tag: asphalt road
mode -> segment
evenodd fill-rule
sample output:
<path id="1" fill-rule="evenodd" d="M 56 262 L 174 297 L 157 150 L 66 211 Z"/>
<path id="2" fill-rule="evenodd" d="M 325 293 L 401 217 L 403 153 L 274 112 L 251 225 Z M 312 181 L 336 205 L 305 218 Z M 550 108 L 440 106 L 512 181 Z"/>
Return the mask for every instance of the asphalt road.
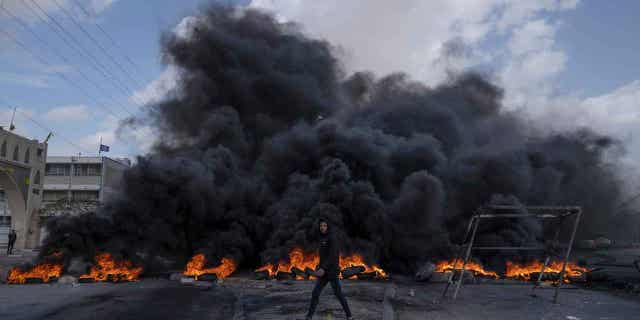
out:
<path id="1" fill-rule="evenodd" d="M 243 320 L 296 319 L 304 316 L 313 283 L 306 281 L 255 281 L 242 277 L 231 277 L 221 286 L 215 286 L 209 290 L 196 287 L 183 286 L 174 281 L 145 279 L 139 282 L 120 284 L 93 283 L 74 286 L 58 284 L 44 285 L 0 285 L 0 319 L 63 319 L 67 320 L 80 319 L 216 319 Z M 426 319 L 534 319 L 591 320 L 640 319 L 640 297 L 631 295 L 620 295 L 615 292 L 579 289 L 561 290 L 559 304 L 552 304 L 553 289 L 541 289 L 537 297 L 530 296 L 530 285 L 481 284 L 465 285 L 457 301 L 439 299 L 443 284 L 423 283 L 397 280 L 385 282 L 343 281 L 344 291 L 357 319 L 382 320 L 382 297 L 387 286 L 397 286 L 397 297 L 393 302 L 396 318 L 401 320 Z M 322 295 L 316 319 L 345 319 L 340 307 L 329 288 Z"/>
<path id="2" fill-rule="evenodd" d="M 48 319 L 52 320 L 63 319 L 111 319 L 115 320 L 134 319 L 213 319 L 233 319 L 235 296 L 222 287 L 206 291 L 199 288 L 182 286 L 177 282 L 150 280 L 137 282 L 121 284 L 109 284 L 101 283 L 72 285 L 26 285 L 0 286 L 0 319 Z"/>

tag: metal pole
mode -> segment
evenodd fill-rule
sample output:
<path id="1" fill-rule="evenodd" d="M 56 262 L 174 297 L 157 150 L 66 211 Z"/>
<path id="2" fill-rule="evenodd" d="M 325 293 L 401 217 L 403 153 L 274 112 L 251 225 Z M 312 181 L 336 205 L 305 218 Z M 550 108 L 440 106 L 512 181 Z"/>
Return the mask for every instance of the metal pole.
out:
<path id="1" fill-rule="evenodd" d="M 545 259 L 545 261 L 542 267 L 537 280 L 534 284 L 533 288 L 532 289 L 532 293 L 539 285 L 543 277 L 544 273 L 544 271 L 547 267 L 550 261 L 550 257 L 548 254 Z"/>
<path id="2" fill-rule="evenodd" d="M 551 253 L 547 252 L 547 253 L 544 264 L 541 271 L 540 272 L 537 280 L 532 288 L 532 294 L 533 294 L 535 290 L 539 285 L 543 277 L 544 273 L 544 271 L 547 267 L 549 265 Z M 562 217 L 560 222 L 559 222 L 555 233 L 552 242 L 553 246 L 556 242 L 562 227 L 562 223 L 564 222 L 564 217 Z"/>
<path id="3" fill-rule="evenodd" d="M 445 297 L 448 290 L 450 286 L 453 282 L 453 278 L 455 273 L 455 268 L 456 260 L 457 262 L 462 254 L 463 250 L 463 249 L 472 229 L 473 224 L 477 216 L 477 213 L 475 213 L 470 220 L 464 237 L 463 240 L 462 244 L 459 249 L 458 249 L 453 261 L 453 270 L 448 280 L 444 290 L 441 297 Z"/>
<path id="4" fill-rule="evenodd" d="M 559 282 L 555 289 L 554 299 L 554 303 L 557 303 L 558 293 L 559 293 L 559 289 L 563 282 L 566 268 L 573 244 L 581 216 L 583 210 L 579 209 L 577 215 L 575 219 L 573 228 L 569 243 L 566 251 L 562 268 L 560 273 Z"/>
<path id="5" fill-rule="evenodd" d="M 455 290 L 453 296 L 454 301 L 457 297 L 458 292 L 460 288 L 465 275 L 466 265 L 469 259 L 471 252 L 471 251 L 480 220 L 481 219 L 476 219 L 466 252 L 464 261 L 461 269 L 461 273 Z M 455 270 L 455 263 L 454 265 L 454 272 Z"/>
<path id="6" fill-rule="evenodd" d="M 71 156 L 71 161 L 69 165 L 70 170 L 69 171 L 69 179 L 67 193 L 67 208 L 69 208 L 70 207 L 71 195 L 72 180 L 74 165 L 73 167 L 74 160 L 74 156 Z"/>

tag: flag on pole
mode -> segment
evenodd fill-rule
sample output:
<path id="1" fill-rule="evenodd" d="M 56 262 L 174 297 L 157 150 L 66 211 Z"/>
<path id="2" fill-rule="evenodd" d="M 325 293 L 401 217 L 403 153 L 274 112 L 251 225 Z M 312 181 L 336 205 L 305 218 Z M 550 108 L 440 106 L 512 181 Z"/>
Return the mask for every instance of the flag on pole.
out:
<path id="1" fill-rule="evenodd" d="M 109 152 L 109 149 L 110 147 L 106 145 L 100 144 L 99 152 Z"/>

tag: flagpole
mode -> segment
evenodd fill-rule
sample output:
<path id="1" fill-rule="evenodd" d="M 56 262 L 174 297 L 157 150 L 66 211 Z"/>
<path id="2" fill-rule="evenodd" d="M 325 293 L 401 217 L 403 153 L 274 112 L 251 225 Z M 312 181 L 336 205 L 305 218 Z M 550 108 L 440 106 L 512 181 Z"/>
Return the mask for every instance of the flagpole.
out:
<path id="1" fill-rule="evenodd" d="M 99 149 L 98 158 L 99 156 L 100 166 L 99 184 L 98 197 L 98 203 L 102 203 L 103 193 L 103 176 L 105 168 L 104 163 L 104 162 L 101 156 L 102 148 L 102 138 L 100 135 Z"/>
<path id="2" fill-rule="evenodd" d="M 17 108 L 18 107 L 14 107 L 13 113 L 11 119 L 11 121 L 10 125 L 9 130 L 12 131 L 15 129 L 14 122 L 15 115 Z"/>

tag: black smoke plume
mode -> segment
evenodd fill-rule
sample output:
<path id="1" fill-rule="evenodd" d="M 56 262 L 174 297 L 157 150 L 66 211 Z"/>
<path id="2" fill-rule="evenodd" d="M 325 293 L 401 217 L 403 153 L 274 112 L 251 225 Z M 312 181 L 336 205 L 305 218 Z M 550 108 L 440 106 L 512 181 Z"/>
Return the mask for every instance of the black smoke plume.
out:
<path id="1" fill-rule="evenodd" d="M 542 133 L 522 117 L 501 108 L 502 90 L 478 74 L 461 74 L 436 87 L 428 87 L 400 73 L 378 78 L 367 72 L 346 75 L 328 42 L 306 37 L 295 24 L 277 22 L 272 15 L 257 10 L 212 6 L 200 13 L 187 36 L 167 32 L 162 39 L 164 62 L 180 69 L 178 85 L 159 103 L 148 106 L 145 117 L 132 122 L 151 123 L 162 136 L 150 154 L 140 157 L 136 165 L 126 173 L 119 196 L 105 204 L 97 213 L 80 217 L 53 219 L 43 253 L 59 250 L 89 258 L 99 249 L 144 263 L 150 269 L 166 267 L 170 263 L 181 266 L 196 252 L 205 252 L 213 263 L 223 257 L 232 257 L 248 268 L 285 258 L 292 247 L 314 250 L 318 217 L 327 218 L 344 245 L 343 253 L 362 253 L 371 263 L 406 272 L 425 259 L 446 258 L 451 252 L 451 243 L 459 242 L 469 218 L 478 206 L 489 203 L 541 205 L 579 205 L 585 208 L 579 235 L 588 237 L 604 230 L 621 192 L 617 175 L 608 155 L 621 147 L 615 140 L 586 129 L 562 133 Z M 530 221 L 489 222 L 480 229 L 479 243 L 523 245 L 542 241 L 545 233 L 542 223 Z"/>

